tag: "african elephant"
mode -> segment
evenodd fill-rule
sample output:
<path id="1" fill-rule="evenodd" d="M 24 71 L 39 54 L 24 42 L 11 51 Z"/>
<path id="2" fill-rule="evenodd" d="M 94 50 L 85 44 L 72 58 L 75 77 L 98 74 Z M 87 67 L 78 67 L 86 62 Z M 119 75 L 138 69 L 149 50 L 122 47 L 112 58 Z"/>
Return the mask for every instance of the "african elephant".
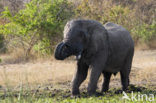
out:
<path id="1" fill-rule="evenodd" d="M 62 42 L 58 44 L 55 50 L 55 58 L 58 60 L 63 60 L 68 57 L 74 54 L 77 58 L 77 66 L 76 73 L 74 76 L 72 83 L 72 95 L 78 95 L 79 93 L 79 87 L 84 80 L 86 79 L 88 73 L 88 69 L 90 66 L 91 70 L 90 78 L 87 90 L 88 94 L 91 95 L 96 93 L 97 83 L 99 78 L 101 74 L 103 74 L 104 80 L 102 86 L 101 92 L 106 92 L 109 88 L 109 84 L 111 76 L 113 73 L 114 75 L 118 72 L 120 72 L 122 85 L 122 90 L 126 90 L 129 84 L 129 76 L 131 69 L 132 62 L 134 51 L 134 43 L 131 37 L 129 32 L 126 29 L 119 25 L 112 23 L 107 23 L 103 26 L 102 24 L 97 21 L 91 20 L 86 20 L 78 19 L 74 20 L 68 21 L 64 28 L 64 38 Z"/>

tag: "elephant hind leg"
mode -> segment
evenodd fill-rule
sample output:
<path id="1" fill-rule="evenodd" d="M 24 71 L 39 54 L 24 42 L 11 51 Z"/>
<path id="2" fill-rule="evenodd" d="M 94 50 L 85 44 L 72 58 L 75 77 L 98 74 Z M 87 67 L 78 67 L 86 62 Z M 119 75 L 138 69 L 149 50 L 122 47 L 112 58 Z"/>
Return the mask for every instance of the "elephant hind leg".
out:
<path id="1" fill-rule="evenodd" d="M 109 88 L 110 79 L 112 74 L 112 73 L 107 72 L 103 72 L 104 81 L 103 82 L 101 92 L 107 92 Z"/>
<path id="2" fill-rule="evenodd" d="M 127 90 L 129 83 L 129 76 L 128 78 L 129 75 L 125 72 L 122 71 L 120 72 L 122 85 L 122 90 L 125 91 Z"/>
<path id="3" fill-rule="evenodd" d="M 130 83 L 129 78 L 129 77 L 131 69 L 132 61 L 133 57 L 133 53 L 132 55 L 128 55 L 128 56 L 125 61 L 125 65 L 124 63 L 122 70 L 120 71 L 122 86 L 122 90 L 125 91 L 126 91 L 129 85 L 129 81 Z"/>

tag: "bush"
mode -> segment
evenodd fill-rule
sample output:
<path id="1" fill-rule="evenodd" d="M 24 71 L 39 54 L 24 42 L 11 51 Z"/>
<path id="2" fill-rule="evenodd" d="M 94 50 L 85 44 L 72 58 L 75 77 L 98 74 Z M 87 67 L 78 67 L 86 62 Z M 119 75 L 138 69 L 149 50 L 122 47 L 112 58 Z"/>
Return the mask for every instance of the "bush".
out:
<path id="1" fill-rule="evenodd" d="M 142 1 L 138 0 L 129 0 L 131 1 L 119 0 L 116 1 L 112 0 L 80 0 L 71 2 L 64 0 L 32 0 L 27 4 L 26 4 L 24 9 L 18 10 L 18 12 L 12 12 L 6 7 L 2 14 L 1 18 L 5 18 L 5 23 L 1 23 L 0 28 L 0 34 L 0 46 L 5 44 L 6 48 L 11 52 L 18 49 L 18 48 L 22 48 L 25 53 L 25 57 L 31 53 L 40 54 L 46 55 L 44 54 L 51 54 L 55 45 L 62 38 L 62 34 L 63 28 L 66 22 L 67 21 L 72 18 L 80 18 L 93 19 L 99 21 L 103 24 L 107 22 L 113 22 L 119 24 L 123 26 L 130 31 L 135 43 L 145 42 L 147 45 L 151 41 L 156 39 L 156 20 L 155 7 L 154 9 L 155 0 L 146 0 Z"/>
<path id="2" fill-rule="evenodd" d="M 11 47 L 16 47 L 17 49 L 17 44 L 20 48 L 20 46 L 25 49 L 26 54 L 27 56 L 34 47 L 34 45 L 38 45 L 37 51 L 38 51 L 41 49 L 46 49 L 45 52 L 46 53 L 51 53 L 52 49 L 51 44 L 55 43 L 54 41 L 55 37 L 59 37 L 62 32 L 64 22 L 71 16 L 70 10 L 71 4 L 64 0 L 33 0 L 29 3 L 25 5 L 27 6 L 14 15 L 12 15 L 8 8 L 5 8 L 5 11 L 2 12 L 3 16 L 3 17 L 7 18 L 9 22 L 4 25 L 1 25 L 0 29 L 0 33 L 4 34 L 6 38 L 4 39 L 8 39 L 11 40 Z M 48 49 L 47 47 L 48 44 Z"/>
<path id="3" fill-rule="evenodd" d="M 94 1 L 88 0 L 82 0 L 77 7 L 75 11 L 77 19 L 78 18 L 84 18 L 97 20 L 104 24 L 105 23 L 109 21 L 109 22 L 113 22 L 119 24 L 123 26 L 130 31 L 135 43 L 141 42 L 145 42 L 147 44 L 152 40 L 156 39 L 156 22 L 154 4 L 153 6 L 154 1 L 152 0 L 138 1 L 140 0 L 133 0 L 130 2 L 122 0 L 115 1 L 111 0 L 107 1 L 108 0 L 92 0 Z M 148 7 L 152 6 L 151 7 L 151 8 Z"/>
<path id="4" fill-rule="evenodd" d="M 156 28 L 155 30 L 156 26 L 156 24 L 154 21 L 153 23 L 149 25 L 150 24 L 144 24 L 137 26 L 135 27 L 137 28 L 132 29 L 132 32 L 134 32 L 134 34 L 133 38 L 136 40 L 140 40 L 140 42 L 146 42 L 147 43 L 151 41 L 152 40 L 156 39 Z"/>

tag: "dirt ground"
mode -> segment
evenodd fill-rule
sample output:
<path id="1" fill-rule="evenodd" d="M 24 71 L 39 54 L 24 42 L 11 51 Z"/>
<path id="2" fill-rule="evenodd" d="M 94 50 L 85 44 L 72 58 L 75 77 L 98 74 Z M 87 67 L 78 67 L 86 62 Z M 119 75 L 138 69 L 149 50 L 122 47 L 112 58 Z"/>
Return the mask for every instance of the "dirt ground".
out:
<path id="1" fill-rule="evenodd" d="M 45 89 L 49 86 L 53 88 L 70 88 L 70 82 L 72 79 L 76 66 L 76 62 L 75 60 L 57 61 L 53 59 L 49 60 L 40 60 L 22 63 L 10 64 L 12 63 L 7 62 L 6 56 L 2 56 L 0 57 L 3 61 L 5 61 L 0 64 L 0 88 L 5 87 L 12 87 L 17 88 L 22 85 L 23 86 L 28 86 L 31 88 L 38 86 L 39 87 L 45 87 Z M 132 69 L 130 77 L 131 84 L 148 87 L 151 88 L 156 89 L 156 50 L 136 50 L 135 53 L 133 61 Z M 121 87 L 120 80 L 120 76 L 118 72 L 117 76 L 112 76 L 111 81 L 110 87 L 112 88 Z M 86 88 L 89 79 L 89 75 L 87 79 L 82 85 L 81 88 Z M 100 88 L 102 81 L 102 75 L 99 80 L 98 88 L 99 87 Z"/>

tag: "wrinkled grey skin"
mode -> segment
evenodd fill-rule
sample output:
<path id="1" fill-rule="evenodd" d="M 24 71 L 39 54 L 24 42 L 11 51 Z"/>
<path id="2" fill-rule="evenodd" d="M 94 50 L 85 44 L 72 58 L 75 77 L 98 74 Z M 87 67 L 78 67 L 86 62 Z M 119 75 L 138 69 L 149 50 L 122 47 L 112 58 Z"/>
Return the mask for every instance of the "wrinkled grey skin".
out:
<path id="1" fill-rule="evenodd" d="M 101 92 L 105 92 L 109 89 L 109 85 L 110 79 L 112 74 L 117 74 L 115 73 L 120 72 L 122 85 L 122 89 L 125 91 L 127 88 L 129 84 L 129 76 L 131 69 L 132 62 L 134 51 L 134 44 L 129 32 L 124 28 L 123 27 L 113 23 L 106 23 L 104 26 L 98 22 L 93 20 L 70 20 L 66 25 L 64 29 L 64 37 L 63 42 L 57 45 L 55 52 L 55 58 L 59 60 L 63 60 L 68 57 L 74 54 L 77 58 L 77 67 L 76 72 L 73 79 L 72 86 L 72 95 L 78 95 L 79 93 L 79 87 L 84 80 L 86 79 L 88 71 L 89 65 L 91 69 L 90 79 L 87 90 L 88 94 L 91 95 L 96 93 L 97 83 L 99 78 L 102 73 L 104 78 L 104 79 L 102 87 Z"/>

